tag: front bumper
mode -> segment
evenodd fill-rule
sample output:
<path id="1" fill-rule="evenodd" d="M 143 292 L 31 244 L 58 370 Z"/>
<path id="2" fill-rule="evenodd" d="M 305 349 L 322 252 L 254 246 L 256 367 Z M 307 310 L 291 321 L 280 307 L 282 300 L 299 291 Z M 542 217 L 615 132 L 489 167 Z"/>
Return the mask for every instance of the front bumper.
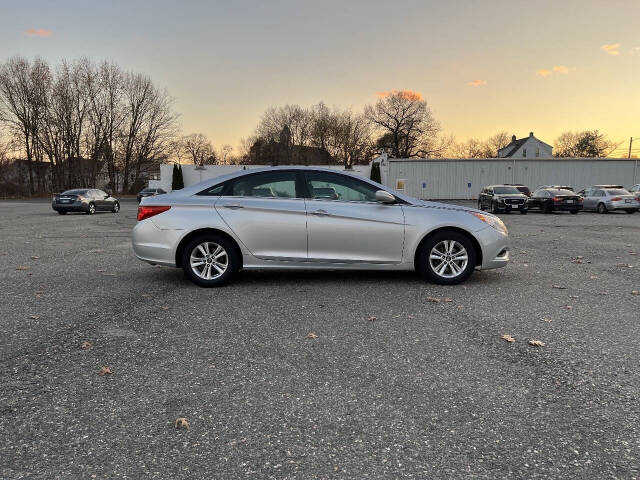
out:
<path id="1" fill-rule="evenodd" d="M 481 247 L 483 256 L 482 264 L 477 269 L 483 270 L 501 268 L 507 265 L 509 261 L 510 244 L 508 235 L 500 232 L 491 226 L 489 226 L 475 233 L 475 235 Z"/>

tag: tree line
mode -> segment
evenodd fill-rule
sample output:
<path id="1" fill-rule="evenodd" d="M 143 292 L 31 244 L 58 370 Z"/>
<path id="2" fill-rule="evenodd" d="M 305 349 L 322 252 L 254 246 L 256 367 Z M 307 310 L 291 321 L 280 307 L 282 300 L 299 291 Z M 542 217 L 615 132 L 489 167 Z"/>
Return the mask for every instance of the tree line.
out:
<path id="1" fill-rule="evenodd" d="M 126 71 L 113 62 L 94 63 L 86 58 L 70 61 L 64 60 L 53 67 L 39 57 L 31 61 L 22 57 L 13 57 L 0 64 L 0 134 L 0 165 L 9 158 L 9 151 L 17 152 L 26 161 L 29 190 L 61 190 L 73 187 L 95 185 L 98 173 L 106 172 L 109 189 L 128 193 L 140 188 L 146 173 L 162 162 L 205 164 L 254 163 L 278 163 L 278 156 L 296 149 L 306 160 L 320 158 L 347 166 L 366 163 L 383 151 L 396 158 L 440 157 L 459 158 L 492 158 L 511 141 L 510 133 L 502 131 L 485 140 L 471 139 L 460 143 L 450 136 L 445 136 L 428 103 L 417 93 L 405 90 L 380 93 L 377 101 L 357 113 L 350 109 L 330 108 L 323 102 L 307 107 L 292 105 L 270 107 L 263 113 L 252 135 L 243 140 L 238 153 L 229 144 L 216 149 L 208 138 L 200 133 L 182 135 L 172 97 L 144 74 Z M 554 155 L 560 157 L 603 157 L 615 150 L 616 144 L 597 130 L 578 132 L 564 132 L 555 142 Z"/>

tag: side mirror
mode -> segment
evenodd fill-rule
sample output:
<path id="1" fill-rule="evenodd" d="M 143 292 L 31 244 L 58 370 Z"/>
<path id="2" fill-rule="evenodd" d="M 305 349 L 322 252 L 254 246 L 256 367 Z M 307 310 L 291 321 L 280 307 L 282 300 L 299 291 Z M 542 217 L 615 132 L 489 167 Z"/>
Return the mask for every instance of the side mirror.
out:
<path id="1" fill-rule="evenodd" d="M 110 197 L 111 195 L 108 193 L 106 193 L 104 198 L 106 199 Z"/>
<path id="2" fill-rule="evenodd" d="M 375 195 L 376 201 L 388 204 L 397 202 L 395 196 L 386 191 L 382 190 L 378 190 Z"/>

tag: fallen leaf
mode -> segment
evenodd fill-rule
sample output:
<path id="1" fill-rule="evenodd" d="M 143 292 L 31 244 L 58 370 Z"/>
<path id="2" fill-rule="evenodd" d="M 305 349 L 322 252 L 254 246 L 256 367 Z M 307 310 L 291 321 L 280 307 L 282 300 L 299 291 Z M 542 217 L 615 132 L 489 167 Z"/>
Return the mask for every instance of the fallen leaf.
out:
<path id="1" fill-rule="evenodd" d="M 106 272 L 106 269 L 98 269 L 97 272 Z"/>
<path id="2" fill-rule="evenodd" d="M 169 307 L 167 306 L 161 306 L 160 308 L 165 311 L 169 310 Z"/>
<path id="3" fill-rule="evenodd" d="M 443 302 L 448 303 L 454 302 L 453 301 L 453 299 L 448 297 L 444 297 L 446 298 L 443 298 Z"/>
<path id="4" fill-rule="evenodd" d="M 568 310 L 572 310 L 573 308 L 573 306 L 569 305 L 568 304 L 565 308 Z"/>
<path id="5" fill-rule="evenodd" d="M 377 317 L 373 316 L 369 316 L 368 315 L 367 320 L 373 322 L 371 321 L 376 321 L 377 319 Z"/>
<path id="6" fill-rule="evenodd" d="M 552 322 L 553 321 L 552 319 L 547 317 L 543 317 L 542 320 L 548 323 Z"/>
<path id="7" fill-rule="evenodd" d="M 312 332 L 308 334 L 306 338 L 309 339 L 317 339 L 318 337 L 318 335 Z"/>
<path id="8" fill-rule="evenodd" d="M 529 340 L 528 344 L 533 346 L 540 347 L 544 347 L 545 345 L 545 343 L 539 340 Z"/>
<path id="9" fill-rule="evenodd" d="M 37 315 L 30 315 L 29 318 L 32 319 L 37 319 L 40 317 Z"/>
<path id="10" fill-rule="evenodd" d="M 584 258 L 583 256 L 576 256 L 575 258 L 576 260 L 580 260 Z"/>
<path id="11" fill-rule="evenodd" d="M 569 298 L 573 299 L 577 299 L 580 297 L 577 295 L 569 295 Z"/>
<path id="12" fill-rule="evenodd" d="M 500 337 L 505 340 L 511 343 L 516 341 L 516 339 L 509 334 L 505 334 Z"/>
<path id="13" fill-rule="evenodd" d="M 149 298 L 150 298 L 153 296 L 149 294 L 142 294 L 142 297 Z"/>
<path id="14" fill-rule="evenodd" d="M 552 288 L 556 289 L 560 289 L 563 290 L 567 288 L 567 287 L 560 285 L 552 285 Z"/>
<path id="15" fill-rule="evenodd" d="M 37 256 L 34 255 L 30 257 L 31 259 L 36 260 L 40 258 L 41 257 Z"/>
<path id="16" fill-rule="evenodd" d="M 640 295 L 640 291 L 636 290 L 632 290 L 631 293 L 633 295 Z"/>
<path id="17" fill-rule="evenodd" d="M 109 273 L 103 273 L 103 276 L 111 276 L 115 277 L 116 275 L 117 274 Z"/>
<path id="18" fill-rule="evenodd" d="M 22 271 L 30 269 L 30 267 L 28 266 L 19 266 L 14 269 L 16 270 L 20 270 Z"/>
<path id="19" fill-rule="evenodd" d="M 188 430 L 190 427 L 190 422 L 184 417 L 178 417 L 175 422 L 175 428 L 178 429 L 183 428 Z"/>
<path id="20" fill-rule="evenodd" d="M 572 262 L 576 264 L 582 264 L 584 263 L 583 260 L 579 259 L 574 259 Z"/>
<path id="21" fill-rule="evenodd" d="M 100 376 L 111 375 L 112 373 L 111 369 L 108 367 L 102 367 L 98 373 Z"/>
<path id="22" fill-rule="evenodd" d="M 528 267 L 529 265 L 525 263 L 524 265 L 523 263 L 523 267 Z"/>
<path id="23" fill-rule="evenodd" d="M 83 341 L 81 344 L 80 348 L 84 350 L 90 349 L 92 346 L 92 344 L 91 343 L 87 341 Z"/>
<path id="24" fill-rule="evenodd" d="M 598 276 L 594 275 L 592 275 L 591 274 L 590 279 L 598 279 Z"/>
<path id="25" fill-rule="evenodd" d="M 427 297 L 427 301 L 433 303 L 440 303 L 441 301 L 441 299 L 436 297 Z"/>

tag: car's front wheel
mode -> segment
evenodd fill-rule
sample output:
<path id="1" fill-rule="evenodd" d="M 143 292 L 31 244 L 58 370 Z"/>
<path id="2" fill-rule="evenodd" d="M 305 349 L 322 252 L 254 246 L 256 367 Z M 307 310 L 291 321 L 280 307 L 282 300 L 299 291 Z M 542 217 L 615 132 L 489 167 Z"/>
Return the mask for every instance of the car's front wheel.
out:
<path id="1" fill-rule="evenodd" d="M 223 236 L 211 233 L 197 236 L 189 242 L 183 250 L 182 259 L 182 266 L 186 277 L 193 282 L 202 287 L 215 287 L 220 286 L 228 282 L 239 268 L 240 260 L 232 242 Z"/>
<path id="2" fill-rule="evenodd" d="M 115 201 L 112 208 L 113 213 L 118 213 L 120 209 L 120 207 L 119 202 Z"/>
<path id="3" fill-rule="evenodd" d="M 605 214 L 607 213 L 607 209 L 604 203 L 599 203 L 597 207 L 597 212 L 600 214 Z"/>
<path id="4" fill-rule="evenodd" d="M 95 204 L 94 203 L 90 203 L 88 206 L 88 208 L 87 213 L 91 215 L 95 214 L 96 210 Z"/>
<path id="5" fill-rule="evenodd" d="M 416 265 L 417 271 L 426 279 L 437 284 L 450 285 L 461 283 L 471 275 L 476 265 L 476 254 L 474 246 L 467 236 L 455 231 L 442 231 L 427 239 L 420 248 Z"/>
<path id="6" fill-rule="evenodd" d="M 58 214 L 62 215 L 66 215 L 67 213 L 67 211 L 59 210 L 58 209 Z"/>

